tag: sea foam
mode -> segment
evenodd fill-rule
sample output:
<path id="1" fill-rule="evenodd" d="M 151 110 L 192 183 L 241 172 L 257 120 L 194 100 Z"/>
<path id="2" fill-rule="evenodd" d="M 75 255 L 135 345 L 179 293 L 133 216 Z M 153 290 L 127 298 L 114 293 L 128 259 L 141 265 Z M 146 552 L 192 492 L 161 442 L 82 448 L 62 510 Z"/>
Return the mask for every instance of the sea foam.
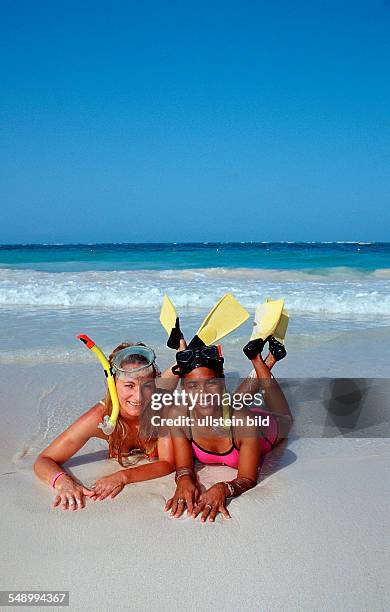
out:
<path id="1" fill-rule="evenodd" d="M 282 270 L 209 268 L 202 269 L 126 271 L 106 272 L 102 271 L 49 273 L 30 270 L 0 269 L 0 306 L 50 307 L 113 309 L 160 309 L 163 293 L 168 293 L 179 309 L 209 308 L 226 292 L 230 292 L 248 308 L 252 308 L 267 297 L 284 297 L 289 311 L 310 313 L 390 315 L 390 273 L 388 269 L 369 272 L 346 268 L 330 268 L 322 271 Z"/>

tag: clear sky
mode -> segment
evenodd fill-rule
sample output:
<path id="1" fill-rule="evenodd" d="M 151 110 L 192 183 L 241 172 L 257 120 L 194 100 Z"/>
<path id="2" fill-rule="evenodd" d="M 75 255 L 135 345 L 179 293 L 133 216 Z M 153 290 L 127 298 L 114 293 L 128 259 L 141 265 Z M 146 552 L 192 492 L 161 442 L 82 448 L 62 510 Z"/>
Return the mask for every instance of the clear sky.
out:
<path id="1" fill-rule="evenodd" d="M 146 1 L 1 0 L 0 9 L 1 58 L 0 243 L 39 242 L 196 241 L 211 240 L 390 240 L 390 1 L 382 0 L 184 1 Z"/>

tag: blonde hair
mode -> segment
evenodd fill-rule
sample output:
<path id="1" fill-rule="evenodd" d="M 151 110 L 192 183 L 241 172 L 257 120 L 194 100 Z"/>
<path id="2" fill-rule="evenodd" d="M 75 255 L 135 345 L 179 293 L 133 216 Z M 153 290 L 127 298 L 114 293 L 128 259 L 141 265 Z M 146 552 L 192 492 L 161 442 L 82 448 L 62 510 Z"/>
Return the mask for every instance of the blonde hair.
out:
<path id="1" fill-rule="evenodd" d="M 133 456 L 132 460 L 125 462 L 128 464 L 135 464 L 145 456 L 151 457 L 156 455 L 157 451 L 157 446 L 158 432 L 156 428 L 151 426 L 151 410 L 149 405 L 141 411 L 139 434 L 138 440 L 140 444 L 140 448 L 141 452 Z M 108 441 L 109 445 L 108 454 L 109 458 L 113 457 L 117 459 L 120 465 L 124 467 L 122 449 L 123 443 L 129 432 L 129 427 L 124 419 L 119 414 L 114 432 L 109 436 Z M 137 343 L 123 342 L 115 348 L 109 356 L 110 366 L 112 363 L 113 359 L 118 352 L 125 348 L 133 346 L 145 346 L 145 344 L 140 342 Z M 112 411 L 112 401 L 108 389 L 103 403 L 104 404 L 103 417 L 107 415 L 110 416 Z M 161 376 L 161 373 L 156 365 L 152 363 L 154 378 Z M 137 357 L 137 362 L 142 362 L 145 358 L 141 356 Z"/>

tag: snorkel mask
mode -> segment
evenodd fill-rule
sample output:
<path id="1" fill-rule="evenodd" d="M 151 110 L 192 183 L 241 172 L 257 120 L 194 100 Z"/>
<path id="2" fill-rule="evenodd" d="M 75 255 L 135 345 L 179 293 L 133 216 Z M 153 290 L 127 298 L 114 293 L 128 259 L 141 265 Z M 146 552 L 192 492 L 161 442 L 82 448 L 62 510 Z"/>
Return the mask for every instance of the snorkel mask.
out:
<path id="1" fill-rule="evenodd" d="M 110 416 L 106 415 L 103 420 L 98 426 L 106 435 L 111 435 L 115 429 L 119 413 L 120 406 L 115 382 L 114 373 L 118 378 L 125 379 L 133 378 L 139 374 L 144 375 L 150 373 L 146 370 L 150 367 L 154 373 L 156 370 L 154 365 L 156 357 L 154 352 L 151 348 L 137 345 L 125 348 L 119 351 L 115 356 L 111 365 L 101 349 L 86 335 L 82 334 L 76 337 L 83 342 L 97 357 L 103 367 L 107 382 L 112 404 L 112 411 Z M 136 367 L 125 367 L 127 365 Z"/>
<path id="2" fill-rule="evenodd" d="M 176 353 L 176 364 L 173 366 L 172 371 L 175 375 L 183 376 L 198 367 L 206 367 L 214 370 L 217 374 L 222 375 L 224 359 L 222 356 L 220 345 L 212 345 L 210 346 L 200 346 L 180 351 Z"/>
<path id="3" fill-rule="evenodd" d="M 135 345 L 133 346 L 124 348 L 115 355 L 112 362 L 112 369 L 117 378 L 123 380 L 131 378 L 138 377 L 139 375 L 144 376 L 154 372 L 154 365 L 156 358 L 154 351 L 149 347 L 145 346 Z"/>

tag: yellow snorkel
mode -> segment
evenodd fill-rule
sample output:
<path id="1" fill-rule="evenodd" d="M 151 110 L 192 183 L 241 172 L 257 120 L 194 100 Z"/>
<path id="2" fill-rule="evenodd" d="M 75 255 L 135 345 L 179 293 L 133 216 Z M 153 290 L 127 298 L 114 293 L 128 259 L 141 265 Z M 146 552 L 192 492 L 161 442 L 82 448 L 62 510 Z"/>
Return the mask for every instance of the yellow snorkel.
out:
<path id="1" fill-rule="evenodd" d="M 107 379 L 107 383 L 112 403 L 112 411 L 110 417 L 106 415 L 103 420 L 98 426 L 107 435 L 112 434 L 115 429 L 119 413 L 119 401 L 115 381 L 110 363 L 102 351 L 87 335 L 82 334 L 76 337 L 83 342 L 98 358 L 104 370 L 105 375 Z"/>

